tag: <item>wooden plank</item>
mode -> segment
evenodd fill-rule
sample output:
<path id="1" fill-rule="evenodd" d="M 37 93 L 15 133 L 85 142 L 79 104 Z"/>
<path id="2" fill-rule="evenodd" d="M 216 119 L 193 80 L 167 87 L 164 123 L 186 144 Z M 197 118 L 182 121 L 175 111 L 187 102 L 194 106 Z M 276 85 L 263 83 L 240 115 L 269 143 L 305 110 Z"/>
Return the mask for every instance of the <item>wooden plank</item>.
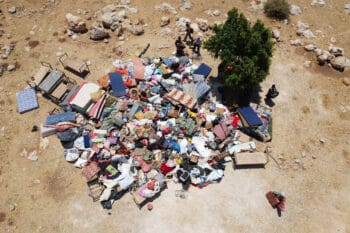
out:
<path id="1" fill-rule="evenodd" d="M 254 153 L 247 152 L 243 152 L 245 153 L 238 153 L 235 155 L 235 159 L 236 165 L 263 165 L 267 163 L 267 159 L 265 154 L 261 152 L 252 152 Z"/>

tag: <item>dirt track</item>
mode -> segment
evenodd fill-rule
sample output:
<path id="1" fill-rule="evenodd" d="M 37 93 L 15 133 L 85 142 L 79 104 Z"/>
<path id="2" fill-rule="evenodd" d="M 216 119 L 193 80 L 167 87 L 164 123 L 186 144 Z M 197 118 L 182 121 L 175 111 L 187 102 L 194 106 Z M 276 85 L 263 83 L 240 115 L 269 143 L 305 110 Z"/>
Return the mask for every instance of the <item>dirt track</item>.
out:
<path id="1" fill-rule="evenodd" d="M 111 2 L 107 1 L 78 1 L 73 5 L 63 0 L 43 12 L 39 10 L 46 1 L 16 1 L 4 0 L 0 5 L 4 17 L 2 21 L 5 35 L 1 37 L 1 46 L 13 41 L 17 45 L 6 63 L 17 63 L 18 68 L 12 73 L 6 72 L 0 80 L 0 145 L 1 158 L 0 169 L 0 232 L 181 232 L 350 232 L 350 148 L 349 144 L 350 112 L 350 87 L 343 85 L 341 78 L 350 76 L 349 70 L 340 73 L 328 67 L 319 67 L 315 61 L 315 57 L 303 50 L 289 45 L 289 40 L 296 38 L 294 24 L 299 20 L 309 23 L 313 30 L 322 30 L 312 42 L 326 49 L 332 36 L 336 38 L 336 45 L 345 49 L 345 55 L 350 56 L 350 31 L 348 24 L 350 17 L 343 12 L 344 1 L 327 1 L 325 7 L 313 6 L 300 0 L 289 2 L 299 5 L 303 10 L 302 16 L 292 16 L 290 24 L 286 25 L 267 19 L 261 14 L 248 11 L 249 2 L 237 1 L 204 2 L 199 0 L 192 1 L 193 9 L 185 13 L 178 10 L 178 15 L 194 19 L 198 17 L 206 18 L 211 22 L 223 20 L 224 16 L 216 17 L 208 16 L 205 12 L 208 8 L 224 11 L 235 5 L 252 20 L 259 18 L 271 26 L 281 27 L 282 41 L 276 47 L 269 76 L 262 85 L 261 97 L 274 82 L 280 91 L 273 108 L 273 130 L 272 153 L 281 165 L 282 170 L 271 160 L 265 169 L 233 169 L 231 163 L 227 165 L 223 182 L 200 189 L 191 188 L 186 199 L 176 198 L 174 192 L 180 187 L 172 183 L 153 203 L 154 207 L 152 211 L 137 208 L 128 193 L 114 204 L 110 215 L 97 203 L 93 203 L 87 194 L 86 184 L 78 169 L 64 161 L 62 148 L 55 136 L 49 137 L 49 146 L 44 149 L 39 149 L 40 137 L 38 132 L 31 133 L 32 126 L 41 124 L 47 115 L 55 106 L 43 98 L 39 98 L 40 109 L 22 115 L 18 114 L 15 93 L 27 86 L 25 82 L 37 69 L 41 60 L 50 61 L 54 66 L 61 68 L 56 57 L 56 51 L 65 51 L 77 58 L 90 60 L 92 73 L 86 80 L 93 81 L 111 69 L 113 60 L 119 58 L 112 49 L 121 44 L 115 37 L 107 43 L 90 41 L 87 34 L 80 36 L 77 41 L 59 39 L 64 33 L 64 16 L 67 12 L 76 13 L 77 9 L 87 10 L 89 15 Z M 150 41 L 151 47 L 147 54 L 170 55 L 173 50 L 173 42 L 178 33 L 163 37 L 159 36 L 160 17 L 168 14 L 153 10 L 154 6 L 162 1 L 138 1 L 132 1 L 131 6 L 140 9 L 134 18 L 142 18 L 147 25 L 144 36 L 136 37 L 126 33 L 122 49 L 129 54 L 122 58 L 136 54 Z M 287 210 L 280 219 L 270 206 L 263 195 L 270 190 L 286 191 L 287 197 Z M 8 13 L 7 9 L 14 5 L 39 11 L 31 16 L 17 17 Z M 28 152 L 39 150 L 38 161 L 33 162 L 20 155 L 24 148 Z M 203 60 L 214 67 L 216 63 L 203 51 Z M 311 68 L 303 67 L 304 60 L 312 60 Z M 37 46 L 26 51 L 25 47 L 38 42 Z M 178 8 L 179 1 L 167 1 Z M 170 45 L 168 49 L 157 49 L 163 45 Z M 176 16 L 170 15 L 172 27 Z M 87 21 L 90 26 L 92 21 Z"/>

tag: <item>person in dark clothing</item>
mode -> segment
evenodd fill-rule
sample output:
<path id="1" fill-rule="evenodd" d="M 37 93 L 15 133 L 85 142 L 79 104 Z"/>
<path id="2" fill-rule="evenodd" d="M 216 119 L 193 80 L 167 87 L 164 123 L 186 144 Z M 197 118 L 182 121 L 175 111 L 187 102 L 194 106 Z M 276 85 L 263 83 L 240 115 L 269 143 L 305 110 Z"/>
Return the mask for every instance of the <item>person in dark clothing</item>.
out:
<path id="1" fill-rule="evenodd" d="M 185 46 L 181 39 L 180 35 L 176 41 L 175 40 L 176 52 L 176 56 L 183 56 L 185 55 L 184 50 Z"/>
<path id="2" fill-rule="evenodd" d="M 194 42 L 193 48 L 193 52 L 198 54 L 200 57 L 201 53 L 200 55 L 201 40 L 200 37 L 197 37 L 195 41 Z"/>
<path id="3" fill-rule="evenodd" d="M 194 30 L 193 29 L 187 21 L 186 26 L 186 33 L 184 38 L 184 42 L 187 43 L 187 38 L 191 39 L 190 40 L 190 44 L 194 43 L 193 42 L 193 39 L 192 34 Z"/>
<path id="4" fill-rule="evenodd" d="M 217 77 L 218 79 L 222 79 L 223 76 L 224 66 L 222 62 L 218 65 L 218 73 Z"/>
<path id="5" fill-rule="evenodd" d="M 266 97 L 267 99 L 271 99 L 277 97 L 279 94 L 278 90 L 276 89 L 275 84 L 273 84 L 270 89 L 269 88 L 267 95 L 266 93 Z"/>

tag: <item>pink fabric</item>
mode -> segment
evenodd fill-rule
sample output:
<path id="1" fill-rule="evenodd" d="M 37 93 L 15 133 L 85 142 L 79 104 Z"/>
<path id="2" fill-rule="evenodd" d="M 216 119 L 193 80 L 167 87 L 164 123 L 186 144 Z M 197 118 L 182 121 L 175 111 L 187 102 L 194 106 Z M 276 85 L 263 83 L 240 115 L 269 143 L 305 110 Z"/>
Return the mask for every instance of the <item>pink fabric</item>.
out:
<path id="1" fill-rule="evenodd" d="M 134 78 L 138 80 L 144 80 L 144 74 L 145 70 L 143 64 L 142 65 L 142 60 L 139 58 L 133 58 L 132 61 L 134 68 Z"/>

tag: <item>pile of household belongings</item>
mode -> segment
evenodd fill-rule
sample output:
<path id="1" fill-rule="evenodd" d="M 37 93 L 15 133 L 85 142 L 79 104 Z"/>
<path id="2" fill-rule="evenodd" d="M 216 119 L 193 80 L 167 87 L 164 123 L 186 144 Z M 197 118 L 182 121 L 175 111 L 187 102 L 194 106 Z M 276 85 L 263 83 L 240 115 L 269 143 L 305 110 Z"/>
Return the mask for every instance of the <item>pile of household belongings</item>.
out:
<path id="1" fill-rule="evenodd" d="M 220 181 L 224 175 L 225 163 L 240 154 L 244 155 L 236 163 L 251 165 L 252 161 L 250 154 L 260 159 L 259 163 L 265 164 L 265 145 L 247 135 L 252 135 L 263 141 L 270 140 L 271 112 L 267 109 L 252 105 L 240 109 L 236 112 L 231 112 L 222 104 L 211 101 L 210 87 L 207 82 L 211 68 L 205 64 L 195 65 L 186 57 L 156 57 L 152 58 L 135 58 L 124 62 L 115 60 L 113 71 L 98 79 L 97 83 L 83 82 L 69 100 L 67 105 L 62 107 L 62 111 L 48 116 L 45 123 L 41 125 L 42 138 L 56 133 L 64 148 L 64 158 L 82 170 L 82 174 L 86 179 L 90 194 L 94 201 L 100 201 L 103 207 L 109 209 L 114 201 L 118 199 L 126 192 L 132 192 L 135 202 L 141 206 L 148 200 L 153 199 L 166 187 L 166 182 L 172 180 L 182 185 L 182 190 L 187 190 L 191 187 L 203 187 Z M 241 132 L 245 129 L 247 134 Z"/>

